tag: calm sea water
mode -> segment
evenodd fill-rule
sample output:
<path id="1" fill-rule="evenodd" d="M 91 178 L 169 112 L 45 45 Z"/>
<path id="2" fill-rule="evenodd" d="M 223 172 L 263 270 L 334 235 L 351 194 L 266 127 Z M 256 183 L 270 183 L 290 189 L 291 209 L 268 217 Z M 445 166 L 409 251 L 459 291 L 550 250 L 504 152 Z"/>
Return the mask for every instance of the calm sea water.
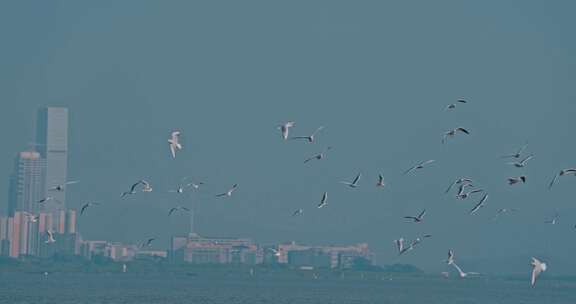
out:
<path id="1" fill-rule="evenodd" d="M 289 303 L 394 303 L 443 304 L 502 303 L 519 304 L 536 303 L 541 304 L 564 303 L 576 303 L 576 283 L 544 280 L 535 289 L 529 288 L 527 280 L 517 281 L 481 278 L 474 279 L 412 278 L 388 276 L 364 278 L 358 277 L 325 277 L 315 278 L 309 275 L 302 275 L 298 277 L 243 276 L 233 275 L 228 276 L 151 274 L 51 274 L 47 276 L 35 274 L 0 273 L 0 304 L 33 303 L 37 304 L 48 303 L 122 303 L 126 304 L 171 303 L 272 303 L 276 304 Z"/>

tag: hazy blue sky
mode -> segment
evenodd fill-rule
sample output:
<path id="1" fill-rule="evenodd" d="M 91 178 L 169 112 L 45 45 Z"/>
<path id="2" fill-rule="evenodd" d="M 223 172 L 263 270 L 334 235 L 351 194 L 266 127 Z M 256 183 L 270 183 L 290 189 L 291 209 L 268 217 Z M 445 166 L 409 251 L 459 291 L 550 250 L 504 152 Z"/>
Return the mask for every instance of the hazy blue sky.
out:
<path id="1" fill-rule="evenodd" d="M 156 248 L 167 248 L 169 235 L 187 233 L 187 216 L 166 217 L 169 207 L 197 202 L 199 233 L 211 236 L 248 236 L 262 243 L 293 240 L 304 243 L 369 243 L 381 263 L 408 262 L 429 269 L 440 269 L 448 247 L 454 249 L 461 260 L 502 260 L 520 256 L 519 267 L 528 267 L 527 256 L 540 255 L 558 272 L 570 272 L 576 264 L 569 261 L 576 249 L 576 206 L 572 195 L 576 179 L 566 176 L 550 193 L 545 187 L 557 169 L 576 165 L 574 118 L 576 111 L 576 74 L 575 5 L 574 1 L 211 1 L 1 1 L 0 6 L 0 169 L 5 179 L 0 185 L 0 207 L 5 210 L 8 181 L 15 155 L 34 139 L 34 117 L 39 106 L 68 106 L 71 112 L 69 177 L 82 182 L 68 189 L 69 206 L 78 208 L 85 201 L 98 201 L 104 205 L 91 209 L 79 224 L 84 238 L 135 241 L 157 236 Z M 473 216 L 466 215 L 479 198 L 461 202 L 442 193 L 452 180 L 465 174 L 491 193 L 486 207 Z M 282 141 L 275 125 L 287 120 L 297 121 L 292 134 L 306 135 L 320 125 L 327 126 L 315 144 Z M 186 175 L 206 181 L 203 191 L 183 201 L 167 191 Z M 513 151 L 527 141 L 535 157 L 525 169 L 511 168 L 499 156 Z M 411 240 L 424 232 L 435 235 L 409 254 L 398 259 L 392 241 L 401 236 Z M 118 195 L 139 178 L 151 179 L 155 192 L 121 201 Z M 183 130 L 184 150 L 172 161 L 166 140 L 173 129 Z M 472 134 L 441 145 L 441 133 L 457 126 L 467 127 Z M 437 163 L 409 177 L 401 173 L 419 160 L 436 159 Z M 326 159 L 303 166 L 302 161 L 329 145 L 334 147 Z M 352 191 L 337 182 L 363 172 L 361 187 Z M 401 216 L 418 214 L 424 208 L 429 210 L 424 224 L 406 223 Z M 239 182 L 239 189 L 231 199 L 217 200 L 212 196 Z M 508 187 L 506 177 L 527 174 L 526 185 Z M 518 207 L 519 213 L 492 221 L 497 209 Z M 443 107 L 461 97 L 471 102 L 449 113 Z M 314 208 L 324 191 L 329 191 L 329 205 L 320 211 Z M 389 184 L 384 190 L 374 188 L 379 171 Z M 543 224 L 558 209 L 561 215 L 557 226 Z M 290 218 L 296 208 L 305 208 L 304 217 Z"/>

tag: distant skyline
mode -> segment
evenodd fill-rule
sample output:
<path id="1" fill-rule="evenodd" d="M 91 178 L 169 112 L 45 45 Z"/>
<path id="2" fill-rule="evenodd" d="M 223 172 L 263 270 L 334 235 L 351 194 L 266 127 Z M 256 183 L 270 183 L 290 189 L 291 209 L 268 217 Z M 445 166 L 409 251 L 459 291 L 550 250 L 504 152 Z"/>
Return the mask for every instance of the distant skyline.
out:
<path id="1" fill-rule="evenodd" d="M 550 263 L 550 274 L 573 273 L 574 266 L 576 207 L 572 200 L 575 179 L 564 178 L 550 191 L 546 186 L 559 169 L 576 166 L 576 146 L 571 122 L 576 112 L 575 69 L 576 40 L 570 38 L 576 25 L 573 2 L 510 1 L 358 2 L 341 1 L 239 2 L 193 2 L 115 1 L 95 3 L 53 0 L 37 2 L 0 2 L 0 68 L 0 139 L 0 168 L 5 182 L 0 183 L 0 213 L 7 211 L 8 186 L 16 155 L 35 141 L 35 122 L 37 110 L 49 106 L 69 108 L 68 178 L 82 181 L 68 189 L 66 206 L 77 209 L 90 200 L 103 204 L 78 219 L 78 230 L 87 238 L 135 242 L 151 235 L 157 238 L 154 249 L 169 247 L 169 236 L 189 232 L 189 216 L 166 216 L 171 206 L 196 206 L 195 231 L 202 235 L 249 237 L 262 244 L 292 241 L 305 244 L 343 244 L 368 243 L 380 264 L 409 263 L 428 271 L 442 270 L 447 249 L 454 249 L 460 261 L 507 261 L 518 256 L 525 268 L 533 254 Z M 485 206 L 472 216 L 467 214 L 479 198 L 461 201 L 443 193 L 451 181 L 464 176 L 473 178 L 490 196 Z M 526 143 L 535 156 L 525 168 L 515 168 L 499 157 L 513 152 Z M 426 233 L 434 235 L 409 254 L 398 258 L 393 241 L 400 237 L 411 239 Z M 324 125 L 314 142 L 282 140 L 276 126 L 287 121 L 296 121 L 292 135 L 305 136 Z M 121 200 L 119 195 L 142 177 L 151 181 L 154 192 Z M 185 177 L 206 182 L 202 189 L 179 196 L 171 192 Z M 182 151 L 173 160 L 166 142 L 173 130 L 181 130 Z M 464 126 L 471 134 L 442 142 L 443 133 Z M 303 160 L 332 146 L 325 160 L 303 164 Z M 436 163 L 405 176 L 406 169 L 429 158 Z M 232 197 L 218 200 L 214 196 L 236 183 L 240 185 Z M 362 172 L 359 188 L 351 189 L 338 182 L 352 178 Z M 403 219 L 427 209 L 425 220 L 417 225 Z M 508 186 L 507 177 L 527 175 L 527 184 Z M 515 208 L 520 211 L 493 219 L 499 208 Z M 328 204 L 320 210 L 315 207 L 324 192 L 329 192 Z M 461 97 L 469 102 L 450 111 L 443 110 Z M 383 174 L 387 186 L 376 188 L 379 172 Z M 559 211 L 557 225 L 544 224 Z M 302 217 L 290 217 L 297 208 L 305 209 Z M 502 271 L 518 269 L 505 264 Z"/>

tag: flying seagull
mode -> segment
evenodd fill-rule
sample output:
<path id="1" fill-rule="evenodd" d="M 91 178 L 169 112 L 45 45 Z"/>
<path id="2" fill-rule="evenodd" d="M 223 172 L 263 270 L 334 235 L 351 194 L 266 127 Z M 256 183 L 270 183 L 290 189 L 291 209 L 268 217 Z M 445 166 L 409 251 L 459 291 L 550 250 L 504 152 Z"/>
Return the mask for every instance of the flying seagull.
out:
<path id="1" fill-rule="evenodd" d="M 466 192 L 462 191 L 458 193 L 456 197 L 459 199 L 466 199 L 471 195 L 475 193 L 485 192 L 484 191 L 483 189 L 474 189 L 476 190 L 472 190 L 468 192 Z"/>
<path id="2" fill-rule="evenodd" d="M 80 215 L 82 216 L 87 209 L 88 208 L 91 206 L 98 205 L 99 205 L 99 203 L 93 202 L 87 202 L 89 203 L 85 203 L 81 208 L 81 210 Z"/>
<path id="3" fill-rule="evenodd" d="M 289 129 L 295 126 L 295 122 L 291 121 L 289 121 L 277 127 L 280 129 L 282 134 L 282 138 L 287 141 L 289 133 Z"/>
<path id="4" fill-rule="evenodd" d="M 168 215 L 169 216 L 176 211 L 178 211 L 178 210 L 190 212 L 190 209 L 182 206 L 177 206 L 179 207 L 174 207 L 169 210 Z"/>
<path id="5" fill-rule="evenodd" d="M 202 182 L 195 182 L 197 183 L 191 182 L 193 183 L 189 183 L 185 186 L 191 187 L 195 189 L 199 189 L 200 187 L 201 186 L 205 184 Z"/>
<path id="6" fill-rule="evenodd" d="M 455 185 L 470 184 L 473 182 L 471 179 L 467 178 L 460 178 L 456 180 L 446 189 L 445 193 L 451 192 L 450 191 Z"/>
<path id="7" fill-rule="evenodd" d="M 178 185 L 178 187 L 177 188 L 173 190 L 169 190 L 168 192 L 181 194 L 184 192 L 184 187 L 183 189 L 182 185 Z"/>
<path id="8" fill-rule="evenodd" d="M 50 196 L 46 197 L 36 202 L 41 204 L 44 203 L 51 201 L 54 201 L 58 203 L 58 204 L 62 204 L 63 203 L 59 200 L 53 197 Z"/>
<path id="9" fill-rule="evenodd" d="M 474 206 L 473 209 L 470 210 L 469 214 L 472 215 L 477 212 L 480 208 L 484 207 L 484 205 L 486 201 L 488 198 L 488 194 L 486 193 L 479 202 L 479 203 Z"/>
<path id="10" fill-rule="evenodd" d="M 546 263 L 542 262 L 536 258 L 532 257 L 532 261 L 531 264 L 533 268 L 531 276 L 531 286 L 535 286 L 536 280 L 540 273 L 546 271 L 547 267 Z"/>
<path id="11" fill-rule="evenodd" d="M 234 184 L 228 191 L 220 194 L 216 195 L 216 197 L 223 197 L 227 196 L 228 197 L 232 196 L 232 194 L 236 189 L 238 186 L 238 184 Z"/>
<path id="12" fill-rule="evenodd" d="M 423 221 L 423 217 L 424 217 L 426 213 L 426 209 L 425 209 L 417 216 L 404 216 L 404 218 L 413 220 L 415 223 L 419 223 Z"/>
<path id="13" fill-rule="evenodd" d="M 291 139 L 302 139 L 306 140 L 310 143 L 313 143 L 315 140 L 315 135 L 325 127 L 321 126 L 317 128 L 311 135 L 307 136 L 297 136 L 289 138 Z"/>
<path id="14" fill-rule="evenodd" d="M 266 248 L 269 250 L 273 253 L 275 257 L 279 257 L 281 256 L 281 252 L 279 250 L 272 248 Z"/>
<path id="15" fill-rule="evenodd" d="M 48 237 L 46 241 L 44 242 L 47 244 L 56 242 L 55 238 L 54 240 L 53 232 L 51 230 L 47 230 L 46 232 Z"/>
<path id="16" fill-rule="evenodd" d="M 470 275 L 478 275 L 481 273 L 473 272 L 463 272 L 461 268 L 455 263 L 452 263 L 452 264 L 456 269 L 458 271 L 459 275 L 461 278 L 465 278 Z"/>
<path id="17" fill-rule="evenodd" d="M 502 156 L 502 158 L 515 158 L 517 159 L 521 157 L 521 155 L 525 149 L 526 149 L 528 145 L 526 143 L 525 145 L 518 149 L 515 153 L 507 155 Z"/>
<path id="18" fill-rule="evenodd" d="M 344 184 L 352 188 L 355 188 L 359 186 L 358 184 L 360 179 L 362 175 L 363 174 L 359 173 L 358 174 L 354 179 L 352 182 L 342 181 L 340 183 Z"/>
<path id="19" fill-rule="evenodd" d="M 446 142 L 448 138 L 452 138 L 459 132 L 469 135 L 470 134 L 469 131 L 462 127 L 459 127 L 448 131 L 443 134 L 442 143 L 444 143 Z"/>
<path id="20" fill-rule="evenodd" d="M 420 238 L 416 238 L 416 239 L 412 241 L 408 247 L 404 247 L 400 252 L 399 255 L 402 255 L 414 249 L 417 244 L 421 243 L 421 239 Z"/>
<path id="21" fill-rule="evenodd" d="M 37 216 L 33 214 L 26 212 L 22 213 L 25 215 L 28 220 L 29 221 L 33 223 L 35 223 L 39 220 L 39 216 Z"/>
<path id="22" fill-rule="evenodd" d="M 139 185 L 143 185 L 143 187 L 142 191 L 145 192 L 150 192 L 153 190 L 152 189 L 149 183 L 144 180 L 140 180 L 132 185 L 131 184 L 130 190 L 121 194 L 121 198 L 125 198 L 126 196 L 136 194 L 136 189 Z"/>
<path id="23" fill-rule="evenodd" d="M 150 247 L 152 243 L 155 239 L 156 238 L 148 238 L 145 242 L 141 243 L 139 247 L 141 248 L 146 247 Z"/>
<path id="24" fill-rule="evenodd" d="M 522 168 L 525 167 L 527 162 L 535 156 L 533 154 L 526 157 L 522 160 L 518 162 L 509 162 L 508 164 L 512 165 L 518 168 Z"/>
<path id="25" fill-rule="evenodd" d="M 526 176 L 520 176 L 516 177 L 512 177 L 508 178 L 508 183 L 509 185 L 513 185 L 521 182 L 524 183 L 526 182 Z"/>
<path id="26" fill-rule="evenodd" d="M 65 186 L 73 184 L 79 183 L 79 181 L 69 181 L 65 183 L 57 185 L 48 189 L 48 191 L 63 191 L 65 188 Z"/>
<path id="27" fill-rule="evenodd" d="M 180 143 L 180 136 L 181 132 L 179 131 L 174 131 L 171 133 L 171 137 L 168 141 L 172 157 L 175 158 L 176 158 L 176 151 L 180 150 L 182 149 L 182 145 Z"/>
<path id="28" fill-rule="evenodd" d="M 327 147 L 324 151 L 317 154 L 311 157 L 308 158 L 303 162 L 306 163 L 312 160 L 320 160 L 326 157 L 326 155 L 327 151 L 331 150 L 331 147 Z"/>
<path id="29" fill-rule="evenodd" d="M 386 185 L 384 179 L 383 175 L 381 174 L 379 174 L 378 177 L 378 181 L 376 185 L 378 187 L 384 187 Z"/>
<path id="30" fill-rule="evenodd" d="M 550 220 L 545 221 L 546 224 L 550 224 L 554 225 L 558 223 L 558 220 L 559 216 L 558 212 L 556 212 L 553 218 Z"/>
<path id="31" fill-rule="evenodd" d="M 453 104 L 449 104 L 445 109 L 446 110 L 450 110 L 455 109 L 457 105 L 456 103 L 451 103 Z M 457 99 L 457 103 L 461 103 L 463 104 L 467 103 L 467 101 L 463 99 L 459 99 L 458 101 Z"/>
<path id="32" fill-rule="evenodd" d="M 425 165 L 435 162 L 435 160 L 429 160 L 421 162 L 414 166 L 404 172 L 404 176 L 405 175 L 415 170 L 419 169 L 423 169 Z"/>
<path id="33" fill-rule="evenodd" d="M 303 215 L 303 209 L 297 209 L 297 210 L 293 212 L 292 217 Z"/>
<path id="34" fill-rule="evenodd" d="M 327 200 L 328 194 L 327 192 L 324 192 L 323 197 L 322 195 L 321 201 L 318 205 L 317 208 L 321 208 L 325 206 L 327 204 Z"/>
<path id="35" fill-rule="evenodd" d="M 556 182 L 558 178 L 567 175 L 575 175 L 576 177 L 576 168 L 568 168 L 562 170 L 557 174 L 554 177 L 550 183 L 548 188 L 551 189 L 552 187 Z"/>

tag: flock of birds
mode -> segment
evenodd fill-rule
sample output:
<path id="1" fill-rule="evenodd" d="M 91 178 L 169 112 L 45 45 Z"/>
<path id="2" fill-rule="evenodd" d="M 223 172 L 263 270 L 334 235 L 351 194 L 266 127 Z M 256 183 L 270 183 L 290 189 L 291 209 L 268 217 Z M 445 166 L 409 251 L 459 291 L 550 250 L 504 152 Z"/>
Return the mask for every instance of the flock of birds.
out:
<path id="1" fill-rule="evenodd" d="M 485 206 L 489 196 L 485 189 L 475 188 L 473 179 L 466 177 L 454 180 L 445 191 L 446 195 L 456 189 L 455 197 L 460 200 L 466 200 L 481 194 L 479 201 L 467 212 L 472 216 Z M 290 137 L 290 130 L 296 126 L 295 122 L 289 121 L 278 126 L 283 140 L 302 140 L 310 143 L 314 143 L 318 134 L 324 129 L 322 125 L 309 135 Z M 512 160 L 508 164 L 518 168 L 524 168 L 534 156 L 533 154 L 523 156 L 528 145 L 524 145 L 514 153 L 501 157 Z M 406 243 L 402 237 L 394 241 L 399 255 L 403 255 L 415 249 L 417 245 L 421 243 L 424 238 L 430 238 L 432 235 L 424 235 Z M 152 192 L 153 188 L 147 180 L 139 180 L 131 185 L 127 191 L 121 193 L 121 198 L 125 199 L 140 192 Z M 180 141 L 181 131 L 172 132 L 168 141 L 171 156 L 175 159 L 178 153 L 183 147 Z M 532 258 L 531 265 L 532 265 L 531 286 L 535 285 L 537 277 L 548 268 L 545 263 L 536 258 Z M 453 250 L 449 249 L 446 264 L 453 266 L 461 278 L 480 274 L 475 272 L 464 272 L 461 267 L 456 264 Z M 470 135 L 470 131 L 463 127 L 458 127 L 447 131 L 443 134 L 441 142 L 445 144 L 448 140 L 460 135 Z M 551 189 L 562 177 L 571 175 L 576 177 L 576 168 L 566 168 L 556 173 L 547 187 Z M 405 171 L 403 175 L 408 175 L 424 169 L 436 161 L 431 159 L 417 163 Z M 183 193 L 186 188 L 198 189 L 205 183 L 199 182 L 180 183 L 177 188 L 169 191 L 175 193 Z M 304 159 L 304 163 L 323 160 L 332 148 L 329 146 L 320 152 Z M 358 188 L 363 174 L 359 173 L 350 181 L 341 181 L 340 183 L 351 188 Z M 424 221 L 426 213 L 426 208 L 418 214 L 403 217 L 415 223 L 420 223 Z M 168 209 L 168 216 L 178 213 L 191 212 L 189 208 L 181 205 Z M 511 177 L 507 179 L 509 185 L 513 185 L 526 182 L 527 178 L 525 175 Z M 231 197 L 238 187 L 238 184 L 234 184 L 227 190 L 214 196 L 216 197 Z M 70 181 L 63 184 L 50 187 L 49 191 L 64 191 L 68 185 L 78 183 L 78 181 Z M 328 203 L 328 192 L 324 192 L 316 207 L 320 209 L 326 207 Z M 466 100 L 461 99 L 445 107 L 446 111 L 454 110 L 459 106 L 467 103 Z M 81 217 L 89 208 L 100 204 L 93 202 L 89 202 L 82 205 L 80 212 Z M 386 186 L 383 174 L 379 174 L 376 186 L 381 188 Z M 155 238 L 148 238 L 140 244 L 140 247 L 150 247 Z M 56 241 L 52 231 L 47 231 L 47 238 L 46 243 L 52 243 Z M 496 217 L 508 212 L 517 211 L 513 209 L 501 208 L 497 212 Z M 293 217 L 304 215 L 304 209 L 300 208 L 291 213 Z M 37 202 L 41 204 L 57 199 L 49 196 Z M 38 217 L 28 213 L 31 221 L 37 221 Z M 557 215 L 551 220 L 546 223 L 555 224 L 557 220 Z M 276 257 L 280 255 L 277 250 L 271 249 Z M 449 275 L 445 271 L 444 275 Z"/>

